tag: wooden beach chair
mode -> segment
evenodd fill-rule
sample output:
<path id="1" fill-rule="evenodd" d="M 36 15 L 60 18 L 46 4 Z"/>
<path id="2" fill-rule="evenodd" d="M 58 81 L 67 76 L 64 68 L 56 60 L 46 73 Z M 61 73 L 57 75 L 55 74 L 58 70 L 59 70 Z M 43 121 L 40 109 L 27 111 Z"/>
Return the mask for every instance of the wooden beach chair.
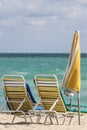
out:
<path id="1" fill-rule="evenodd" d="M 58 117 L 57 111 L 58 112 L 64 112 L 65 114 L 66 110 L 65 106 L 62 100 L 61 99 L 60 93 L 58 89 L 58 80 L 56 76 L 57 75 L 48 75 L 38 74 L 36 75 L 35 76 L 35 84 L 37 88 L 40 99 L 41 97 L 41 102 L 43 105 L 46 112 L 47 113 L 48 113 L 45 119 L 45 123 L 44 121 L 45 124 L 48 117 L 49 117 L 52 124 L 52 122 L 51 117 L 55 115 L 55 116 L 57 123 L 58 124 L 59 124 Z"/>
<path id="2" fill-rule="evenodd" d="M 25 123 L 27 123 L 27 117 L 29 117 L 31 122 L 32 122 L 31 116 L 29 110 L 32 110 L 32 103 L 29 95 L 28 94 L 26 89 L 24 77 L 21 75 L 4 75 L 2 79 L 3 83 L 3 87 L 6 103 L 4 104 L 8 106 L 8 110 L 6 109 L 5 111 L 4 109 L 0 111 L 1 112 L 5 112 L 14 114 L 14 116 L 12 120 L 12 124 L 13 123 L 16 116 L 23 117 L 25 119 Z"/>
<path id="3" fill-rule="evenodd" d="M 55 117 L 57 122 L 58 125 L 59 123 L 59 117 L 63 116 L 63 123 L 65 122 L 65 118 L 67 117 L 71 118 L 69 119 L 69 123 L 70 125 L 73 118 L 74 116 L 75 118 L 76 113 L 75 116 L 73 112 L 68 112 L 65 105 L 60 93 L 60 91 L 58 87 L 58 80 L 56 76 L 57 75 L 49 75 L 37 74 L 36 76 L 35 74 L 35 78 L 34 81 L 37 88 L 38 93 L 41 100 L 42 105 L 43 103 L 44 109 L 45 114 L 46 112 L 46 117 L 44 123 L 45 125 L 47 121 L 48 116 L 50 119 L 51 123 L 53 123 L 52 121 L 52 117 Z"/>

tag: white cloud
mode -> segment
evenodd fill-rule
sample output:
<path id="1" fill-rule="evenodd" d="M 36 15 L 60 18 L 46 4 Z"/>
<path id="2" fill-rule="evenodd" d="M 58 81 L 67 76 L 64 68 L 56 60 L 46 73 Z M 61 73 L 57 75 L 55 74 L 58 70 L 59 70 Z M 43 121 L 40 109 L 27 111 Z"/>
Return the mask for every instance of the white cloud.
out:
<path id="1" fill-rule="evenodd" d="M 87 0 L 78 0 L 78 2 L 85 4 L 87 4 Z"/>
<path id="2" fill-rule="evenodd" d="M 0 32 L 0 38 L 3 34 L 3 32 Z"/>
<path id="3" fill-rule="evenodd" d="M 33 20 L 29 21 L 30 24 L 34 26 L 43 26 L 47 23 L 46 22 L 45 20 L 41 20 L 37 19 L 39 20 Z"/>
<path id="4" fill-rule="evenodd" d="M 75 1 L 75 5 L 74 3 L 73 5 L 74 2 L 70 2 L 70 0 L 68 3 L 64 1 L 59 2 L 59 1 L 42 0 L 6 0 L 8 1 L 4 0 L 0 0 L 0 6 L 1 4 L 0 12 L 0 16 L 1 20 L 3 18 L 7 18 L 21 16 L 25 18 L 26 17 L 35 17 L 39 18 L 40 17 L 44 17 L 44 18 L 49 16 L 50 17 L 59 17 L 66 18 L 64 17 L 69 18 L 70 17 L 76 18 L 79 14 L 79 17 L 81 17 L 80 14 L 81 10 L 83 13 L 83 11 L 85 12 L 84 8 L 80 5 L 78 7 L 78 1 L 79 1 L 83 2 L 80 0 Z"/>
<path id="5" fill-rule="evenodd" d="M 13 17 L 15 18 L 4 19 L 0 20 L 0 27 L 5 27 L 16 26 L 20 25 L 21 22 L 21 20 L 22 22 L 21 17 Z"/>

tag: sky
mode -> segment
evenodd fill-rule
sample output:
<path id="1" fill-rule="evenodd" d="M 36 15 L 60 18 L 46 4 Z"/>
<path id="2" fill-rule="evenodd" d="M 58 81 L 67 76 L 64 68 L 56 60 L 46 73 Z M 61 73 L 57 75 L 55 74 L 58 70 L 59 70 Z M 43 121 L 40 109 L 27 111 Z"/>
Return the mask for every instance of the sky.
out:
<path id="1" fill-rule="evenodd" d="M 0 53 L 4 52 L 15 53 L 65 53 L 69 53 L 70 51 L 73 37 L 74 31 L 80 31 L 80 38 L 81 52 L 83 53 L 87 53 L 87 0 L 0 0 Z"/>

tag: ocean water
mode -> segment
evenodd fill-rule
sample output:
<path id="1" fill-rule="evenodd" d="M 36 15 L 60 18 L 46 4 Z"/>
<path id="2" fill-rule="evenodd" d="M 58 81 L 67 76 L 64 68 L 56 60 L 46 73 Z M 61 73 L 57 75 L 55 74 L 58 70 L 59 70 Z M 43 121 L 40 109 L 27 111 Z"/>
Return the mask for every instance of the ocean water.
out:
<path id="1" fill-rule="evenodd" d="M 63 76 L 65 71 L 69 56 L 68 54 L 0 54 L 0 106 L 3 103 L 4 99 L 3 89 L 2 82 L 2 76 L 6 74 L 19 74 L 23 75 L 27 83 L 29 83 L 30 87 L 31 90 L 36 100 L 39 101 L 39 99 L 36 88 L 35 87 L 34 82 L 33 82 L 35 74 L 55 74 L 57 76 L 59 84 L 59 87 L 61 87 L 61 84 Z M 80 100 L 82 105 L 87 105 L 87 55 L 85 54 L 84 53 L 81 57 L 81 95 L 81 100 Z M 75 96 L 73 98 L 73 104 L 77 102 L 77 94 L 75 94 Z M 66 102 L 69 102 L 69 98 L 64 95 Z"/>

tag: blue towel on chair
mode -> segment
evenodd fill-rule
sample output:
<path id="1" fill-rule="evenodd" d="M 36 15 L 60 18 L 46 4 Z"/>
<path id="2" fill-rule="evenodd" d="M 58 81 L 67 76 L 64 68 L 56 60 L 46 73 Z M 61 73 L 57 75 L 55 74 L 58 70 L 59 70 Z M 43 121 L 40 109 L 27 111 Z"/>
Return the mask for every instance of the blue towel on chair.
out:
<path id="1" fill-rule="evenodd" d="M 37 103 L 35 99 L 34 98 L 34 97 L 31 91 L 28 83 L 26 83 L 26 87 L 27 91 L 29 94 L 33 103 Z M 36 110 L 42 110 L 45 109 L 41 106 L 38 106 L 37 105 Z"/>
<path id="2" fill-rule="evenodd" d="M 33 96 L 28 83 L 26 83 L 26 87 L 27 91 L 29 94 L 33 103 L 37 103 L 36 102 Z"/>

